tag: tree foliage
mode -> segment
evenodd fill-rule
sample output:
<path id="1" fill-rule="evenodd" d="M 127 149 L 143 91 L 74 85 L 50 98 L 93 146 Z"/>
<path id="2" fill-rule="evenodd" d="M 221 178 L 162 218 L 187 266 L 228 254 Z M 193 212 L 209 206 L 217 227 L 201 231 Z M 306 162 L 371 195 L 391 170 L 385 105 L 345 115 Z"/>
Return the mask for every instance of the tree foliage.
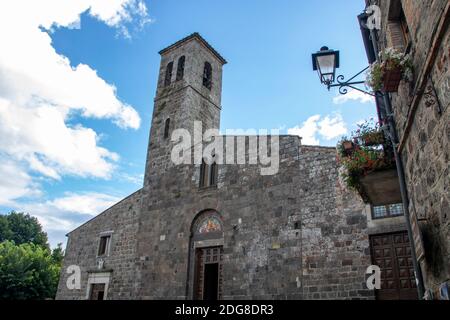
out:
<path id="1" fill-rule="evenodd" d="M 29 214 L 19 213 L 13 211 L 6 215 L 0 215 L 0 242 L 7 240 L 14 241 L 16 244 L 31 243 L 42 246 L 48 246 L 48 241 L 47 234 L 43 231 L 41 226 L 38 221 L 35 217 L 31 217 Z"/>
<path id="2" fill-rule="evenodd" d="M 0 244 L 0 299 L 41 299 L 54 298 L 58 282 L 60 269 L 60 265 L 54 261 L 51 251 L 45 247 L 31 243 L 25 243 L 18 245 L 11 241 L 5 241 Z"/>
<path id="3" fill-rule="evenodd" d="M 52 251 L 48 243 L 47 235 L 43 230 L 37 219 L 28 214 L 12 212 L 6 215 L 0 215 L 0 300 L 5 299 L 51 299 L 55 297 L 64 254 L 61 243 Z"/>

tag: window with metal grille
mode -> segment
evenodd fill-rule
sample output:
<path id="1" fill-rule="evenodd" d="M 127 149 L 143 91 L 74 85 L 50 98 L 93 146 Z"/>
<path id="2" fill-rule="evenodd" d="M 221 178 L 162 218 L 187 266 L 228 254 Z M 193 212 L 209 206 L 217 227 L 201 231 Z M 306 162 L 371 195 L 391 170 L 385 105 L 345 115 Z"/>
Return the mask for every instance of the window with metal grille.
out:
<path id="1" fill-rule="evenodd" d="M 378 206 L 373 206 L 372 209 L 372 218 L 375 219 L 379 219 L 397 216 L 403 215 L 404 211 L 403 210 L 403 204 L 401 203 L 398 203 L 394 204 Z"/>
<path id="2" fill-rule="evenodd" d="M 164 85 L 166 86 L 170 85 L 172 76 L 173 64 L 173 62 L 169 62 L 166 68 L 165 79 Z"/>

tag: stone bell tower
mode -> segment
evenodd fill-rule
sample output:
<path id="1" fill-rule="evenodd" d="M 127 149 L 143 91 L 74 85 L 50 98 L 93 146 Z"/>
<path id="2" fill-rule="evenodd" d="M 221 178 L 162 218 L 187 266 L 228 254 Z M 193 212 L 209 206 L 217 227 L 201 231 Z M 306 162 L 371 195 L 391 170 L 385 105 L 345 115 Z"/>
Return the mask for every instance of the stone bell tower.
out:
<path id="1" fill-rule="evenodd" d="M 145 174 L 144 187 L 149 185 L 155 177 L 166 172 L 168 168 L 172 167 L 170 156 L 173 145 L 171 141 L 171 134 L 174 129 L 180 128 L 187 129 L 193 135 L 194 121 L 202 121 L 203 130 L 210 128 L 219 128 L 220 120 L 222 81 L 222 67 L 227 61 L 216 51 L 197 33 L 196 32 L 160 51 L 161 59 L 160 69 L 151 127 Z"/>
<path id="2" fill-rule="evenodd" d="M 171 135 L 175 129 L 185 129 L 194 137 L 194 121 L 201 121 L 203 130 L 210 128 L 219 128 L 221 104 L 222 67 L 226 62 L 197 32 L 160 51 L 161 61 L 148 147 L 144 183 L 141 199 L 141 208 L 137 238 L 137 255 L 139 259 L 137 265 L 135 295 L 139 297 L 184 297 L 185 293 L 189 246 L 189 227 L 184 227 L 183 219 L 188 219 L 188 224 L 192 224 L 191 209 L 185 207 L 196 195 L 199 188 L 194 176 L 200 171 L 192 164 L 177 165 L 171 161 L 172 148 L 179 142 L 171 142 Z M 168 287 L 168 282 L 174 285 Z"/>

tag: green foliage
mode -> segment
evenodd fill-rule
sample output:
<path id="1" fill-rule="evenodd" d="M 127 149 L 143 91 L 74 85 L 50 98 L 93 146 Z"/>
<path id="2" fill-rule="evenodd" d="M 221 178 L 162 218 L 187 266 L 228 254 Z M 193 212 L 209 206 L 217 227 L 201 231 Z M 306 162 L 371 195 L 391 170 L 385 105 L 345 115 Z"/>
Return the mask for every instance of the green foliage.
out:
<path id="1" fill-rule="evenodd" d="M 347 152 L 343 146 L 344 142 L 351 141 L 348 137 L 343 137 L 339 142 L 337 146 L 338 160 L 345 169 L 342 175 L 343 179 L 349 188 L 354 189 L 361 193 L 360 177 L 374 171 L 383 170 L 395 167 L 395 162 L 391 155 L 386 153 L 386 150 L 390 150 L 391 146 L 385 142 L 383 133 L 378 123 L 374 123 L 373 119 L 370 120 L 358 125 L 358 129 L 352 133 L 354 146 L 351 152 Z M 370 144 L 366 143 L 370 140 Z"/>
<path id="2" fill-rule="evenodd" d="M 64 256 L 64 251 L 62 248 L 62 243 L 58 243 L 57 247 L 53 249 L 52 254 L 52 258 L 55 264 L 62 266 L 62 264 Z"/>
<path id="3" fill-rule="evenodd" d="M 35 217 L 31 217 L 29 214 L 19 213 L 13 211 L 6 215 L 0 215 L 0 242 L 7 240 L 13 241 L 17 244 L 29 243 L 30 242 L 41 246 L 48 247 L 48 241 L 46 233 L 42 230 L 42 226 L 40 225 L 38 221 Z"/>
<path id="4" fill-rule="evenodd" d="M 27 214 L 12 212 L 6 215 L 0 215 L 0 299 L 45 299 L 54 298 L 57 288 L 60 271 L 64 255 L 62 244 L 58 244 L 58 247 L 51 251 L 47 239 L 47 235 L 43 230 L 37 219 Z"/>
<path id="5" fill-rule="evenodd" d="M 399 52 L 392 48 L 386 48 L 384 51 L 380 52 L 380 57 L 382 62 L 376 62 L 371 65 L 367 73 L 366 78 L 366 85 L 370 87 L 374 91 L 380 91 L 383 87 L 383 81 L 385 73 L 395 69 L 400 68 L 404 79 L 408 80 L 412 78 L 413 64 L 410 56 L 403 53 Z"/>
<path id="6" fill-rule="evenodd" d="M 345 167 L 346 171 L 343 175 L 344 180 L 350 188 L 354 189 L 359 190 L 359 181 L 360 177 L 374 171 L 387 169 L 392 167 L 394 163 L 391 159 L 387 158 L 382 150 L 378 150 L 371 148 L 362 146 L 358 146 L 351 155 L 348 156 L 341 159 L 341 164 Z"/>
<path id="7" fill-rule="evenodd" d="M 384 140 L 384 135 L 379 123 L 373 121 L 373 117 L 370 120 L 358 125 L 358 129 L 354 133 L 356 138 L 359 139 L 360 143 L 367 146 L 372 145 L 379 145 L 383 144 Z"/>
<path id="8" fill-rule="evenodd" d="M 347 153 L 344 147 L 344 143 L 347 142 L 353 143 L 352 142 L 352 140 L 346 136 L 343 136 L 337 144 L 337 148 L 338 156 L 339 158 L 343 158 L 343 157 L 347 156 Z"/>
<path id="9" fill-rule="evenodd" d="M 0 244 L 0 299 L 43 299 L 54 298 L 56 292 L 60 270 L 60 264 L 55 262 L 51 252 L 48 248 L 31 243 L 25 243 L 18 245 L 11 241 L 5 241 Z"/>

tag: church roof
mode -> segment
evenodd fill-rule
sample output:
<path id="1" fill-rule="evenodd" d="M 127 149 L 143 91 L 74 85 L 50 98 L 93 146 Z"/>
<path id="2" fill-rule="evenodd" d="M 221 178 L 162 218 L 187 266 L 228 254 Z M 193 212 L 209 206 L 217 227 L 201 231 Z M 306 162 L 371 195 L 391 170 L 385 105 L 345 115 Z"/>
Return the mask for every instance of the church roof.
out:
<path id="1" fill-rule="evenodd" d="M 209 49 L 222 63 L 222 64 L 226 64 L 227 62 L 207 41 L 197 32 L 195 32 L 188 36 L 159 51 L 159 54 L 164 54 L 164 53 L 169 51 L 174 48 L 175 48 L 188 41 L 195 38 L 196 39 Z"/>

